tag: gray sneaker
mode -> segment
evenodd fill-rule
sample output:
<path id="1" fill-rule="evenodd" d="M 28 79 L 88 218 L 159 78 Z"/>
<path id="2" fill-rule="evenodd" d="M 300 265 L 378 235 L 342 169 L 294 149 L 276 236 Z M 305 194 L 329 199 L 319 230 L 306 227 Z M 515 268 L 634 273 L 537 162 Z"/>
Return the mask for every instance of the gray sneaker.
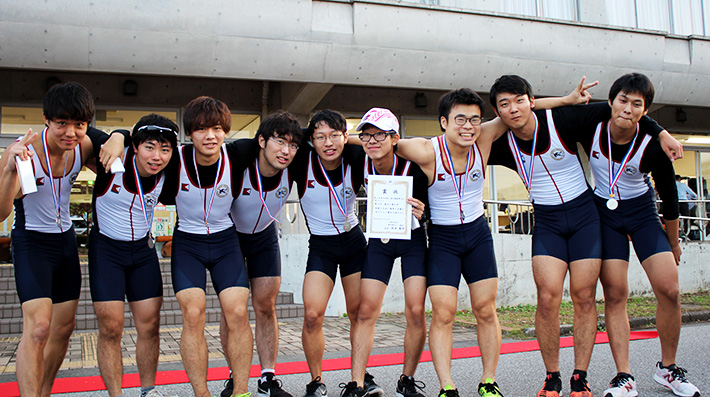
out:
<path id="1" fill-rule="evenodd" d="M 384 397 L 384 390 L 374 382 L 374 377 L 370 374 L 366 372 L 364 382 L 364 388 L 367 392 L 367 397 Z"/>

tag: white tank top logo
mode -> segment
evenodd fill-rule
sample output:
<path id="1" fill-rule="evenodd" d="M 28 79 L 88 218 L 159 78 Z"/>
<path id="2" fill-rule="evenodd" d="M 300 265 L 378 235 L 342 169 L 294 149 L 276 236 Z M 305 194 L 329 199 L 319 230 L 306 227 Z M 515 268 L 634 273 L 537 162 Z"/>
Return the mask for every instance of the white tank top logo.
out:
<path id="1" fill-rule="evenodd" d="M 224 184 L 219 184 L 217 190 L 216 195 L 221 198 L 226 197 L 229 193 L 230 190 L 228 185 Z"/>
<path id="2" fill-rule="evenodd" d="M 476 169 L 472 171 L 471 170 L 470 176 L 471 177 L 469 177 L 472 182 L 474 182 L 478 180 L 482 177 L 483 174 L 481 170 L 480 169 Z"/>
<path id="3" fill-rule="evenodd" d="M 565 152 L 564 150 L 559 148 L 556 148 L 552 150 L 551 149 L 550 156 L 553 160 L 559 161 L 564 159 L 565 157 Z"/>
<path id="4" fill-rule="evenodd" d="M 631 165 L 627 165 L 624 170 L 624 173 L 627 175 L 631 176 L 635 175 L 638 171 L 635 167 Z"/>

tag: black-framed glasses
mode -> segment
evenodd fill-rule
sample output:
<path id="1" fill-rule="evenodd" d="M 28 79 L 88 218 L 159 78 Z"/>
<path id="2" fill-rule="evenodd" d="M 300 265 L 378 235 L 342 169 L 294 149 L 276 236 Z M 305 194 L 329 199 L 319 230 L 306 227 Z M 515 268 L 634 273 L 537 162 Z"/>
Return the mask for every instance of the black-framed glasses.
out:
<path id="1" fill-rule="evenodd" d="M 358 136 L 362 142 L 369 142 L 373 137 L 375 141 L 379 142 L 384 141 L 388 136 L 392 136 L 396 133 L 392 131 L 387 132 L 381 131 L 374 134 L 370 134 L 361 132 Z"/>
<path id="2" fill-rule="evenodd" d="M 178 132 L 170 128 L 153 125 L 145 125 L 140 127 L 139 127 L 137 131 L 142 131 L 144 130 L 150 132 L 150 131 L 163 132 L 171 132 L 175 134 L 176 137 L 178 134 Z"/>
<path id="3" fill-rule="evenodd" d="M 456 125 L 462 126 L 466 124 L 466 122 L 471 122 L 469 123 L 473 126 L 477 126 L 481 124 L 482 120 L 480 116 L 464 117 L 466 116 L 455 116 L 454 119 Z"/>
<path id="4" fill-rule="evenodd" d="M 270 137 L 270 141 L 271 140 L 277 144 L 280 148 L 287 147 L 290 149 L 288 150 L 296 151 L 299 149 L 299 145 L 291 142 L 289 142 L 281 138 L 274 137 Z"/>

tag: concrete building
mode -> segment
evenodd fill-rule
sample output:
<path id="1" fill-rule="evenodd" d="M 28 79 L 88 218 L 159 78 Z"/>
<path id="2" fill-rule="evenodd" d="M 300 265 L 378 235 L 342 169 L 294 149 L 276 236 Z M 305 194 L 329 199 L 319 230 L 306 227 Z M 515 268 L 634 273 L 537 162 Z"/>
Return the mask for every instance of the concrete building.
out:
<path id="1" fill-rule="evenodd" d="M 676 163 L 677 172 L 700 185 L 710 172 L 710 87 L 710 0 L 332 0 L 186 1 L 89 0 L 23 1 L 0 0 L 0 147 L 4 147 L 29 128 L 41 129 L 41 101 L 48 87 L 60 81 L 77 81 L 90 88 L 97 102 L 96 126 L 105 130 L 130 126 L 147 112 L 160 112 L 180 122 L 182 106 L 199 94 L 224 99 L 234 114 L 232 138 L 252 136 L 262 116 L 276 109 L 287 109 L 306 121 L 313 111 L 328 108 L 339 110 L 354 121 L 372 106 L 389 107 L 400 117 L 404 137 L 438 135 L 437 106 L 439 95 L 453 88 L 470 87 L 485 96 L 497 76 L 511 73 L 524 75 L 540 96 L 567 94 L 583 76 L 601 83 L 593 91 L 595 98 L 603 101 L 613 80 L 632 70 L 648 74 L 658 91 L 650 115 L 687 145 L 684 159 Z M 527 197 L 516 175 L 506 169 L 489 170 L 490 184 L 485 196 L 493 200 L 521 200 Z M 493 205 L 490 214 L 494 231 L 503 226 L 505 219 Z"/>

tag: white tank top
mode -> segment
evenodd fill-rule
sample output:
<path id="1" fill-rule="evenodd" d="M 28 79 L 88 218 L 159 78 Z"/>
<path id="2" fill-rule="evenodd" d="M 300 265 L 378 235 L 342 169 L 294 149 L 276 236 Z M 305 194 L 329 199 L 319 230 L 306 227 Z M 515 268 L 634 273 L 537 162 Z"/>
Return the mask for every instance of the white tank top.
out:
<path id="1" fill-rule="evenodd" d="M 221 149 L 222 157 L 222 164 L 219 169 L 212 207 L 205 225 L 205 215 L 210 207 L 210 203 L 213 192 L 214 180 L 200 180 L 201 188 L 198 188 L 198 183 L 189 176 L 186 167 L 194 168 L 195 164 L 192 160 L 186 162 L 185 147 L 178 147 L 180 162 L 180 176 L 177 196 L 175 200 L 178 217 L 177 230 L 188 233 L 197 234 L 205 234 L 214 233 L 225 230 L 234 225 L 230 216 L 230 211 L 233 199 L 231 184 L 231 162 L 223 145 Z M 191 145 L 188 150 L 193 150 Z"/>
<path id="2" fill-rule="evenodd" d="M 125 172 L 121 174 L 112 174 L 105 192 L 97 192 L 95 203 L 95 212 L 100 233 L 114 240 L 121 241 L 134 241 L 139 240 L 147 235 L 149 231 L 149 227 L 146 223 L 138 192 L 129 189 L 126 184 L 127 178 L 134 179 L 132 156 L 125 155 L 124 164 Z M 159 172 L 155 186 L 143 186 L 144 199 L 148 221 L 152 219 L 151 215 L 161 193 L 164 181 L 164 172 Z"/>
<path id="3" fill-rule="evenodd" d="M 640 172 L 640 164 L 646 148 L 652 137 L 650 135 L 644 134 L 637 150 L 633 152 L 614 188 L 613 192 L 617 200 L 630 199 L 638 197 L 648 192 L 650 187 L 646 181 L 645 173 Z M 602 151 L 601 144 L 601 138 L 602 134 L 607 134 L 607 123 L 603 122 L 598 124 L 592 143 L 589 161 L 595 183 L 594 193 L 598 196 L 604 198 L 609 198 L 609 180 L 608 145 Z M 618 172 L 620 163 L 612 161 L 613 173 Z"/>
<path id="4" fill-rule="evenodd" d="M 244 171 L 241 186 L 234 186 L 240 189 L 238 194 L 231 207 L 231 214 L 238 232 L 242 233 L 253 234 L 260 232 L 266 229 L 273 221 L 265 209 L 259 196 L 259 191 L 256 176 L 256 167 L 254 163 Z M 262 191 L 264 200 L 271 214 L 274 218 L 279 219 L 280 211 L 285 204 L 291 190 L 291 184 L 288 169 L 280 172 L 280 184 L 273 189 L 268 191 Z"/>
<path id="5" fill-rule="evenodd" d="M 70 196 L 72 186 L 81 170 L 83 163 L 80 143 L 74 149 L 73 163 L 67 163 L 67 176 L 54 175 L 54 180 L 50 181 L 47 171 L 41 164 L 39 155 L 32 156 L 32 161 L 37 187 L 37 192 L 22 196 L 19 200 L 21 204 L 16 200 L 15 223 L 13 227 L 22 227 L 26 230 L 48 233 L 58 233 L 68 231 L 72 225 L 69 208 Z M 56 208 L 52 193 L 51 182 L 55 185 L 60 203 L 61 231 L 57 223 Z M 32 144 L 29 149 L 37 153 Z"/>
<path id="6" fill-rule="evenodd" d="M 550 205 L 558 205 L 572 200 L 578 197 L 588 189 L 583 169 L 575 153 L 565 146 L 556 130 L 551 110 L 547 109 L 546 114 L 548 125 L 548 131 L 538 131 L 538 134 L 549 133 L 549 145 L 548 150 L 535 156 L 535 161 L 531 183 L 531 191 L 532 199 L 535 204 Z M 521 156 L 526 171 L 521 170 L 520 164 L 516 162 L 517 173 L 524 180 L 524 172 L 530 172 L 530 154 L 521 151 Z M 513 141 L 514 137 L 512 132 L 508 131 L 507 136 L 509 148 L 514 155 L 516 151 Z"/>
<path id="7" fill-rule="evenodd" d="M 435 154 L 435 171 L 434 182 L 428 187 L 429 202 L 432 222 L 437 225 L 455 225 L 473 222 L 483 214 L 483 194 L 485 175 L 481 154 L 477 144 L 473 144 L 473 164 L 468 174 L 469 179 L 462 195 L 461 209 L 459 205 L 459 201 L 451 175 L 444 166 L 446 153 L 443 144 L 443 136 L 431 138 Z M 463 187 L 463 178 L 466 173 L 456 174 L 459 186 Z M 461 210 L 463 210 L 465 217 L 461 220 Z"/>
<path id="8" fill-rule="evenodd" d="M 306 218 L 307 225 L 311 234 L 324 236 L 340 234 L 346 232 L 345 227 L 346 219 L 340 211 L 332 194 L 327 184 L 321 182 L 315 177 L 316 173 L 324 180 L 315 152 L 309 156 L 307 172 L 306 187 L 300 199 L 301 208 Z M 340 195 L 341 202 L 346 200 L 345 209 L 348 222 L 352 228 L 358 227 L 359 223 L 355 212 L 356 194 L 353 189 L 351 170 L 347 163 L 343 162 L 344 172 L 344 180 L 334 186 L 336 193 Z M 346 199 L 343 200 L 343 193 Z M 345 181 L 345 187 L 342 186 Z"/>

